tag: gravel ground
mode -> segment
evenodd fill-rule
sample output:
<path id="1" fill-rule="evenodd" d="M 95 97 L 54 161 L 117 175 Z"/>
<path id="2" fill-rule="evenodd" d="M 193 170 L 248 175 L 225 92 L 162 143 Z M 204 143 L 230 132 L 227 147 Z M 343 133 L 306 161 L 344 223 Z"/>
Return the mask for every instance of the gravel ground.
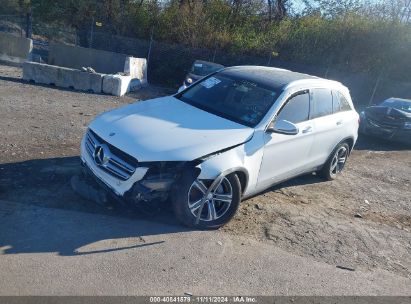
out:
<path id="1" fill-rule="evenodd" d="M 411 278 L 411 194 L 410 186 L 411 166 L 411 151 L 403 146 L 361 137 L 352 154 L 343 175 L 333 182 L 325 182 L 313 175 L 304 176 L 275 187 L 243 203 L 236 217 L 221 230 L 226 233 L 243 236 L 257 241 L 270 243 L 301 256 L 308 256 L 322 262 L 359 270 L 384 269 L 405 277 Z M 171 93 L 161 88 L 151 87 L 121 98 L 104 95 L 88 94 L 46 86 L 33 85 L 21 81 L 21 69 L 0 64 L 0 199 L 42 206 L 129 217 L 143 217 L 147 219 L 175 223 L 167 205 L 154 217 L 113 207 L 100 207 L 79 198 L 69 188 L 69 178 L 79 170 L 78 156 L 80 139 L 91 119 L 97 114 L 133 101 Z"/>

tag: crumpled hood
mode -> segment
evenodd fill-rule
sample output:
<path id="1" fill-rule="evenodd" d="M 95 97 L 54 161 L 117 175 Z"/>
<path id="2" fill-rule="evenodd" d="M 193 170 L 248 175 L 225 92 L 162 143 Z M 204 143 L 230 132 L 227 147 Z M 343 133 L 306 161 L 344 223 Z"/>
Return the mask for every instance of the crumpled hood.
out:
<path id="1" fill-rule="evenodd" d="M 190 161 L 220 150 L 243 143 L 252 137 L 254 131 L 253 129 L 198 109 L 171 96 L 139 102 L 104 113 L 96 118 L 90 125 L 91 129 L 98 135 L 106 141 L 140 161 Z"/>
<path id="2" fill-rule="evenodd" d="M 408 113 L 404 111 L 395 108 L 384 106 L 372 106 L 365 109 L 366 114 L 377 120 L 384 120 L 390 117 L 390 118 L 398 120 L 407 120 L 411 119 L 411 113 Z"/>

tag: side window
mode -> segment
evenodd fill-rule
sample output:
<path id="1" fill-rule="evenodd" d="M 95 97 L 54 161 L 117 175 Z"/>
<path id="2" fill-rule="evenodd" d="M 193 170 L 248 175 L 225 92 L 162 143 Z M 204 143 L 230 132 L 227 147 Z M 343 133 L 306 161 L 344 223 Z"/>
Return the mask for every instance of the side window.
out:
<path id="1" fill-rule="evenodd" d="M 344 95 L 337 91 L 333 91 L 333 109 L 334 113 L 345 111 L 350 111 L 351 109 L 351 107 L 348 101 L 344 96 Z"/>
<path id="2" fill-rule="evenodd" d="M 285 105 L 280 111 L 277 117 L 277 120 L 286 120 L 293 123 L 297 123 L 305 121 L 309 119 L 309 113 L 310 103 L 309 92 L 302 92 L 302 93 L 292 97 L 287 101 Z"/>
<path id="3" fill-rule="evenodd" d="M 350 111 L 351 109 L 351 107 L 348 101 L 344 96 L 344 95 L 339 92 L 338 93 L 341 107 L 340 108 L 341 111 Z"/>
<path id="4" fill-rule="evenodd" d="M 332 114 L 333 112 L 333 102 L 331 90 L 327 89 L 313 89 L 311 90 L 313 105 L 313 110 L 311 118 L 316 118 Z"/>
<path id="5" fill-rule="evenodd" d="M 341 110 L 341 104 L 339 92 L 335 91 L 332 91 L 333 97 L 333 112 L 336 113 L 340 112 Z"/>

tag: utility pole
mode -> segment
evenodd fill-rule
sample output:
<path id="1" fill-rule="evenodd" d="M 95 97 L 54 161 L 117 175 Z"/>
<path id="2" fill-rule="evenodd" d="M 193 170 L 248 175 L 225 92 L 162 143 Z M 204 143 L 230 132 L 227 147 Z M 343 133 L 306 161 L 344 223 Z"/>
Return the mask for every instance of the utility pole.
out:
<path id="1" fill-rule="evenodd" d="M 372 105 L 374 98 L 376 92 L 382 77 L 383 77 L 384 68 L 382 68 L 377 79 L 373 88 L 373 89 L 369 102 L 368 106 Z"/>
<path id="2" fill-rule="evenodd" d="M 90 33 L 90 37 L 89 48 L 92 48 L 93 40 L 94 22 L 95 24 L 94 17 L 93 15 L 92 19 Z"/>
<path id="3" fill-rule="evenodd" d="M 30 5 L 28 13 L 26 15 L 26 38 L 31 38 L 32 36 L 32 10 L 31 5 Z"/>
<path id="4" fill-rule="evenodd" d="M 147 65 L 149 64 L 151 52 L 153 39 L 154 26 L 152 26 L 150 37 L 150 41 L 149 46 L 147 57 Z"/>

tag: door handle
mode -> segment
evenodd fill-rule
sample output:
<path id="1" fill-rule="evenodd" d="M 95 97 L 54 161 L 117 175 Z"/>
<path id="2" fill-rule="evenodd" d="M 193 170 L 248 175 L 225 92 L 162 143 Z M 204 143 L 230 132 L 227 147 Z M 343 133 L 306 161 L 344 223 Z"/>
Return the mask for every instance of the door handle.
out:
<path id="1" fill-rule="evenodd" d="M 341 120 L 340 120 L 336 122 L 336 125 L 341 125 L 343 121 Z"/>
<path id="2" fill-rule="evenodd" d="M 312 127 L 311 126 L 307 126 L 306 128 L 302 130 L 302 133 L 308 133 L 312 132 Z"/>

